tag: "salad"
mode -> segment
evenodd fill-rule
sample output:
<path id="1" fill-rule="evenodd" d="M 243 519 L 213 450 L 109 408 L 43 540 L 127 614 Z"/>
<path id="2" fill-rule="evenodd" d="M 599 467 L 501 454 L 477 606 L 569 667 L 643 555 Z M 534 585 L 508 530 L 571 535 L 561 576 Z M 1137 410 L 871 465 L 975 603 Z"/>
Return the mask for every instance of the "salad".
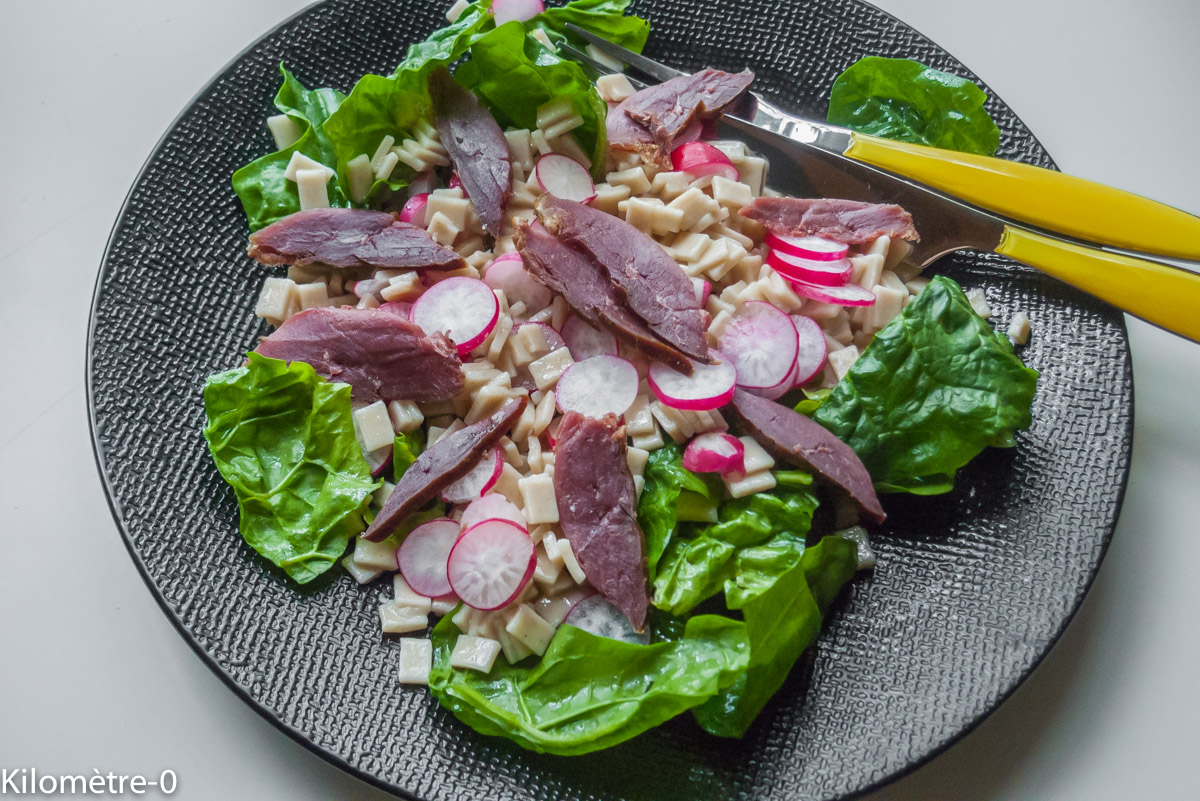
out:
<path id="1" fill-rule="evenodd" d="M 713 736 L 741 737 L 781 686 L 846 583 L 875 564 L 867 530 L 884 522 L 883 493 L 949 493 L 957 470 L 988 446 L 1009 446 L 1028 423 L 1037 376 L 1013 352 L 1029 333 L 1028 318 L 1011 319 L 1007 337 L 993 330 L 985 297 L 905 261 L 918 232 L 903 208 L 837 199 L 788 197 L 768 187 L 768 163 L 738 141 L 717 138 L 715 121 L 744 95 L 754 75 L 708 69 L 638 91 L 620 74 L 597 76 L 559 53 L 571 22 L 637 51 L 646 43 L 649 25 L 626 11 L 627 0 L 579 0 L 547 9 L 537 0 L 460 1 L 446 14 L 450 24 L 414 46 L 391 75 L 366 75 L 348 93 L 306 87 L 285 69 L 269 127 L 278 149 L 235 172 L 232 182 L 249 219 L 249 256 L 275 269 L 264 281 L 255 312 L 273 328 L 240 365 L 205 381 L 206 438 L 215 464 L 238 498 L 240 532 L 249 545 L 297 585 L 324 580 L 339 563 L 359 585 L 387 575 L 393 590 L 378 612 L 383 634 L 400 635 L 396 681 L 422 686 L 471 728 L 543 752 L 570 756 L 613 746 L 686 711 Z M 881 135 L 990 154 L 999 138 L 975 85 L 908 61 L 867 58 L 850 67 L 833 86 L 830 119 Z"/>

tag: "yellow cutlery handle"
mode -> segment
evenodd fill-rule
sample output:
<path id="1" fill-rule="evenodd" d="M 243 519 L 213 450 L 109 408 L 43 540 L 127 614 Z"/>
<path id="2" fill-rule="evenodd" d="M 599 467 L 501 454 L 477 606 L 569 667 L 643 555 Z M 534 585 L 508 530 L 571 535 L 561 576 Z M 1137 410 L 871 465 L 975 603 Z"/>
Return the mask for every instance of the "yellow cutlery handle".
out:
<path id="1" fill-rule="evenodd" d="M 1158 263 L 1081 246 L 1012 226 L 1006 226 L 997 252 L 1040 270 L 1144 320 L 1195 341 L 1200 341 L 1200 274 Z"/>
<path id="2" fill-rule="evenodd" d="M 1040 228 L 1111 246 L 1184 259 L 1200 260 L 1200 218 L 1166 205 L 1118 189 L 1046 169 L 995 158 L 933 148 L 854 133 L 844 155 L 918 181 L 979 206 Z"/>

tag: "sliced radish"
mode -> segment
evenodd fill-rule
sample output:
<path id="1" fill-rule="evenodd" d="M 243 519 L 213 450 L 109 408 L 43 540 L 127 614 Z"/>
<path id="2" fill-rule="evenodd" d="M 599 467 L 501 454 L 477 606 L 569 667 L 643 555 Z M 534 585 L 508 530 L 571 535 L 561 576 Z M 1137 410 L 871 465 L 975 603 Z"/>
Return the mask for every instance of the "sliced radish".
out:
<path id="1" fill-rule="evenodd" d="M 691 411 L 706 411 L 720 408 L 732 399 L 738 379 L 738 373 L 730 358 L 714 351 L 709 354 L 714 360 L 714 364 L 703 364 L 692 361 L 693 371 L 692 376 L 687 376 L 660 362 L 651 363 L 648 374 L 648 382 L 651 389 L 662 403 L 673 408 Z"/>
<path id="2" fill-rule="evenodd" d="M 477 524 L 464 532 L 453 546 L 445 569 L 451 589 L 467 606 L 482 610 L 498 609 L 508 604 L 520 595 L 531 579 L 536 565 L 536 552 L 534 544 L 525 530 L 510 520 L 490 519 Z"/>
<path id="3" fill-rule="evenodd" d="M 799 385 L 806 383 L 818 374 L 824 366 L 827 355 L 827 342 L 821 327 L 813 319 L 794 313 L 790 318 L 798 332 L 798 350 L 796 376 L 793 383 Z"/>
<path id="4" fill-rule="evenodd" d="M 727 356 L 736 368 L 738 385 L 747 388 L 770 389 L 785 381 L 794 368 L 797 356 L 798 344 L 796 329 L 786 314 L 772 304 L 762 301 L 747 301 L 732 318 L 719 337 L 719 350 Z"/>
<path id="5" fill-rule="evenodd" d="M 485 520 L 492 519 L 501 519 L 510 521 L 527 530 L 528 526 L 520 509 L 499 493 L 491 493 L 471 502 L 463 512 L 460 524 L 464 531 Z"/>
<path id="6" fill-rule="evenodd" d="M 639 378 L 636 367 L 629 361 L 613 355 L 601 354 L 570 365 L 562 374 L 555 387 L 555 396 L 558 409 L 563 412 L 574 411 L 591 418 L 600 418 L 607 414 L 623 415 L 637 397 Z"/>
<path id="7" fill-rule="evenodd" d="M 744 473 L 744 461 L 745 445 L 738 439 L 728 434 L 720 432 L 708 432 L 693 438 L 686 448 L 682 458 L 682 467 L 693 472 L 715 472 L 723 474 L 737 474 Z"/>
<path id="8" fill-rule="evenodd" d="M 649 632 L 638 633 L 623 613 L 614 605 L 597 594 L 589 597 L 573 605 L 564 622 L 582 630 L 597 636 L 634 644 L 648 645 L 650 641 Z"/>
<path id="9" fill-rule="evenodd" d="M 493 264 L 497 262 L 508 261 L 515 261 L 523 263 L 523 259 L 518 251 L 513 250 L 496 256 L 492 261 Z"/>
<path id="10" fill-rule="evenodd" d="M 567 346 L 565 341 L 558 331 L 548 324 L 539 322 L 526 322 L 514 327 L 513 333 L 525 326 L 532 325 L 540 327 L 546 342 L 551 352 Z"/>
<path id="11" fill-rule="evenodd" d="M 391 466 L 394 454 L 394 448 L 389 446 L 369 452 L 364 452 L 364 457 L 371 471 L 371 476 L 377 478 L 382 475 L 387 468 Z"/>
<path id="12" fill-rule="evenodd" d="M 795 363 L 785 379 L 775 386 L 766 388 L 745 388 L 747 392 L 771 400 L 776 400 L 780 398 L 792 389 L 795 385 L 795 380 L 798 374 L 797 367 Z"/>
<path id="13" fill-rule="evenodd" d="M 850 280 L 853 266 L 848 258 L 836 260 L 812 260 L 790 255 L 781 251 L 770 250 L 767 260 L 771 267 L 790 280 L 807 282 L 820 285 L 841 287 Z"/>
<path id="14" fill-rule="evenodd" d="M 459 189 L 463 191 L 464 196 L 466 196 L 466 191 L 456 171 L 452 173 L 448 183 L 448 189 Z"/>
<path id="15" fill-rule="evenodd" d="M 414 177 L 410 183 L 408 189 L 411 197 L 420 194 L 426 194 L 430 193 L 437 188 L 437 178 L 433 170 L 429 170 Z"/>
<path id="16" fill-rule="evenodd" d="M 502 451 L 498 448 L 494 448 L 491 453 L 485 454 L 473 468 L 464 476 L 446 487 L 442 492 L 442 499 L 450 503 L 465 503 L 479 499 L 494 486 L 500 475 L 504 464 Z"/>
<path id="17" fill-rule="evenodd" d="M 538 184 L 543 191 L 560 198 L 585 203 L 590 202 L 596 195 L 594 184 L 586 168 L 568 156 L 556 153 L 547 153 L 538 159 L 534 168 L 534 174 Z"/>
<path id="18" fill-rule="evenodd" d="M 831 240 L 816 236 L 807 236 L 799 237 L 769 232 L 765 236 L 766 243 L 770 248 L 800 258 L 812 260 L 836 261 L 846 257 L 849 249 L 847 245 Z"/>
<path id="19" fill-rule="evenodd" d="M 531 19 L 545 11 L 545 6 L 541 0 L 494 0 L 491 7 L 495 18 L 495 25 L 500 26 L 507 22 L 515 20 L 523 22 Z"/>
<path id="20" fill-rule="evenodd" d="M 694 141 L 685 143 L 672 150 L 671 157 L 673 169 L 697 176 L 710 175 L 719 175 L 735 182 L 740 176 L 727 155 L 717 148 L 705 142 Z"/>
<path id="21" fill-rule="evenodd" d="M 450 582 L 447 577 L 447 563 L 452 550 L 459 537 L 460 525 L 450 518 L 440 518 L 425 523 L 413 529 L 405 538 L 397 550 L 397 559 L 400 573 L 411 588 L 418 594 L 431 597 L 446 595 L 451 592 Z"/>
<path id="22" fill-rule="evenodd" d="M 876 299 L 874 293 L 856 284 L 847 284 L 843 286 L 824 286 L 788 278 L 787 279 L 796 293 L 805 297 L 826 303 L 847 306 L 869 306 L 874 304 Z"/>
<path id="23" fill-rule="evenodd" d="M 708 299 L 711 294 L 711 283 L 707 280 L 692 276 L 691 280 L 696 294 L 698 304 L 702 309 L 706 306 Z"/>
<path id="24" fill-rule="evenodd" d="M 407 320 L 411 320 L 412 303 L 403 301 L 390 301 L 382 304 L 379 308 L 382 311 L 394 314 Z"/>
<path id="25" fill-rule="evenodd" d="M 617 355 L 619 351 L 617 340 L 610 332 L 596 329 L 578 316 L 572 316 L 564 322 L 561 334 L 574 360 L 580 362 L 597 355 Z"/>
<path id="26" fill-rule="evenodd" d="M 427 225 L 427 206 L 429 197 L 429 193 L 420 193 L 412 196 L 408 199 L 402 208 L 400 214 L 400 220 L 417 226 L 424 227 Z"/>
<path id="27" fill-rule="evenodd" d="M 495 260 L 486 268 L 483 279 L 486 284 L 493 289 L 503 291 L 510 306 L 518 302 L 524 302 L 527 314 L 532 314 L 549 306 L 553 299 L 552 291 L 534 279 L 526 269 L 520 255 L 515 252 L 511 255 L 505 254 Z"/>
<path id="28" fill-rule="evenodd" d="M 491 288 L 482 281 L 464 276 L 455 276 L 438 282 L 428 289 L 413 305 L 411 319 L 427 333 L 444 332 L 456 345 L 460 355 L 465 355 L 483 342 L 496 324 L 499 313 L 498 301 Z"/>

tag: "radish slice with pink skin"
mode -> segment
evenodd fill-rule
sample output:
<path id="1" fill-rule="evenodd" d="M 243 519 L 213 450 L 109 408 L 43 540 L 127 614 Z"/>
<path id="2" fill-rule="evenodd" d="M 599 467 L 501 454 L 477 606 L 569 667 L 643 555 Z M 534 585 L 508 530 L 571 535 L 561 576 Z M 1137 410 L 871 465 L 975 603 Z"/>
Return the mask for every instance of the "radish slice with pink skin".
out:
<path id="1" fill-rule="evenodd" d="M 795 327 L 786 314 L 772 304 L 762 301 L 748 301 L 731 319 L 719 336 L 718 348 L 736 367 L 738 385 L 750 389 L 772 389 L 784 382 L 794 368 L 798 349 L 798 339 Z"/>
<path id="2" fill-rule="evenodd" d="M 769 265 L 786 278 L 795 281 L 802 281 L 820 285 L 842 287 L 850 280 L 853 266 L 848 257 L 834 261 L 805 259 L 774 250 L 770 250 L 767 259 Z"/>
<path id="3" fill-rule="evenodd" d="M 785 277 L 795 292 L 800 295 L 818 301 L 838 305 L 859 307 L 873 305 L 876 299 L 874 293 L 856 284 L 848 284 L 839 287 L 833 286 L 824 286 Z"/>
<path id="4" fill-rule="evenodd" d="M 574 603 L 563 622 L 597 636 L 638 645 L 648 645 L 650 641 L 649 631 L 640 633 L 635 630 L 625 615 L 613 604 L 597 593 Z"/>
<path id="5" fill-rule="evenodd" d="M 692 361 L 693 371 L 692 376 L 687 376 L 660 362 L 651 363 L 648 373 L 648 383 L 653 393 L 665 405 L 686 411 L 706 411 L 721 408 L 732 399 L 737 384 L 738 374 L 731 360 L 723 354 L 713 351 L 709 355 L 715 362 L 711 364 L 702 364 Z"/>
<path id="6" fill-rule="evenodd" d="M 776 386 L 767 388 L 745 388 L 747 392 L 771 400 L 776 400 L 780 398 L 792 389 L 795 385 L 795 380 L 798 374 L 798 368 L 794 365 L 786 378 Z"/>
<path id="7" fill-rule="evenodd" d="M 821 261 L 836 261 L 846 257 L 849 250 L 847 245 L 817 236 L 807 236 L 799 237 L 768 232 L 765 238 L 766 243 L 770 248 L 798 258 Z"/>
<path id="8" fill-rule="evenodd" d="M 452 173 L 448 183 L 448 188 L 453 189 L 461 189 L 465 198 L 467 195 L 466 191 L 456 171 Z"/>
<path id="9" fill-rule="evenodd" d="M 490 519 L 479 523 L 466 530 L 453 546 L 445 569 L 451 590 L 467 605 L 475 609 L 490 610 L 501 608 L 516 599 L 531 580 L 536 564 L 536 552 L 534 544 L 525 530 L 510 520 Z"/>
<path id="10" fill-rule="evenodd" d="M 548 153 L 538 159 L 534 168 L 534 176 L 542 190 L 556 197 L 588 204 L 596 195 L 594 184 L 586 168 L 568 156 L 556 153 Z"/>
<path id="11" fill-rule="evenodd" d="M 392 447 L 384 447 L 371 452 L 364 452 L 364 458 L 367 463 L 373 477 L 377 478 L 384 474 L 385 470 L 392 465 L 394 450 Z"/>
<path id="12" fill-rule="evenodd" d="M 563 325 L 561 334 L 574 360 L 580 362 L 597 355 L 618 355 L 619 347 L 616 339 L 610 332 L 596 329 L 579 317 L 571 316 Z"/>
<path id="13" fill-rule="evenodd" d="M 527 531 L 528 526 L 520 509 L 499 493 L 491 493 L 471 502 L 463 512 L 460 524 L 464 531 L 487 519 L 498 519 L 509 520 Z"/>
<path id="14" fill-rule="evenodd" d="M 524 22 L 531 19 L 545 11 L 545 6 L 541 0 L 494 0 L 491 7 L 495 18 L 496 27 L 514 20 Z"/>
<path id="15" fill-rule="evenodd" d="M 698 303 L 701 308 L 706 306 L 708 299 L 711 294 L 711 283 L 703 278 L 691 277 L 691 281 L 695 290 Z"/>
<path id="16" fill-rule="evenodd" d="M 498 301 L 491 288 L 482 281 L 464 276 L 454 276 L 434 284 L 414 303 L 410 318 L 428 334 L 445 333 L 456 345 L 460 356 L 468 353 L 484 341 L 497 322 L 499 311 Z"/>
<path id="17" fill-rule="evenodd" d="M 542 330 L 546 342 L 551 352 L 566 347 L 565 341 L 558 331 L 548 324 L 539 322 L 526 322 L 514 327 L 514 333 L 520 328 L 525 326 L 532 325 L 539 326 Z"/>
<path id="18" fill-rule="evenodd" d="M 498 262 L 509 261 L 517 261 L 523 264 L 523 260 L 519 252 L 514 250 L 496 256 L 492 261 L 493 264 Z"/>
<path id="19" fill-rule="evenodd" d="M 443 500 L 450 503 L 465 503 L 479 499 L 494 486 L 500 475 L 504 464 L 502 452 L 499 448 L 494 448 L 490 454 L 485 454 L 473 468 L 464 476 L 446 487 L 441 494 Z"/>
<path id="20" fill-rule="evenodd" d="M 682 458 L 682 467 L 693 472 L 716 472 L 725 475 L 740 474 L 744 473 L 744 460 L 745 446 L 740 440 L 728 434 L 720 432 L 708 432 L 694 437 L 686 448 Z"/>
<path id="21" fill-rule="evenodd" d="M 410 183 L 408 189 L 410 194 L 410 198 L 418 194 L 426 194 L 430 193 L 437 188 L 437 179 L 435 174 L 431 169 L 414 177 Z"/>
<path id="22" fill-rule="evenodd" d="M 400 218 L 401 222 L 410 223 L 421 227 L 425 227 L 427 223 L 426 216 L 427 206 L 429 197 L 429 193 L 422 193 L 411 196 L 402 207 L 400 214 Z"/>
<path id="23" fill-rule="evenodd" d="M 555 387 L 555 399 L 559 410 L 564 412 L 574 411 L 591 418 L 601 418 L 608 414 L 623 415 L 635 401 L 638 392 L 639 378 L 637 370 L 632 363 L 617 356 L 602 354 L 571 364 L 562 374 Z"/>
<path id="24" fill-rule="evenodd" d="M 389 301 L 381 305 L 379 309 L 396 315 L 407 320 L 411 320 L 412 303 L 401 301 Z"/>
<path id="25" fill-rule="evenodd" d="M 510 306 L 518 302 L 524 303 L 528 314 L 535 313 L 550 305 L 553 299 L 552 291 L 535 280 L 526 269 L 519 253 L 513 256 L 499 258 L 491 262 L 484 272 L 483 281 L 490 287 L 504 292 L 506 300 Z"/>
<path id="26" fill-rule="evenodd" d="M 686 172 L 694 176 L 717 175 L 735 181 L 741 176 L 726 154 L 714 146 L 702 141 L 685 142 L 671 152 L 672 167 L 676 171 Z"/>
<path id="27" fill-rule="evenodd" d="M 827 342 L 821 327 L 813 319 L 794 313 L 790 318 L 798 332 L 798 350 L 796 376 L 793 383 L 797 386 L 807 383 L 823 369 L 827 355 Z"/>
<path id="28" fill-rule="evenodd" d="M 429 521 L 413 529 L 405 538 L 397 550 L 397 560 L 400 572 L 413 591 L 421 595 L 433 597 L 451 594 L 452 588 L 447 576 L 447 563 L 452 550 L 460 535 L 460 525 L 449 517 Z"/>

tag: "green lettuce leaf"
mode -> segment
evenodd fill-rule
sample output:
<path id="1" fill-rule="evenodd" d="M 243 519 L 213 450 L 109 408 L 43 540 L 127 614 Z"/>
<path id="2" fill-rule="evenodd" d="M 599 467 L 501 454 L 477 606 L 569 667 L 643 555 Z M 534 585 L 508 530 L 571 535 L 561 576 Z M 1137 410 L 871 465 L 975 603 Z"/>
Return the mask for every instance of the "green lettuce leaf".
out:
<path id="1" fill-rule="evenodd" d="M 646 20 L 633 15 L 625 16 L 624 12 L 630 4 L 630 0 L 575 0 L 564 6 L 548 8 L 525 24 L 528 30 L 542 29 L 555 44 L 569 42 L 581 49 L 587 46 L 587 42 L 567 32 L 564 25 L 571 23 L 597 34 L 612 42 L 635 52 L 641 52 L 648 38 L 650 26 Z"/>
<path id="2" fill-rule="evenodd" d="M 879 333 L 816 412 L 813 418 L 853 448 L 863 462 L 879 491 L 937 494 L 952 490 L 955 472 L 988 446 L 1011 447 L 1015 431 L 1029 426 L 1037 372 L 1024 366 L 1006 337 L 997 333 L 975 313 L 958 283 L 939 275 L 897 318 Z"/>
<path id="3" fill-rule="evenodd" d="M 324 130 L 332 142 L 339 176 L 345 176 L 347 162 L 362 154 L 372 156 L 385 136 L 392 135 L 397 143 L 412 137 L 418 123 L 423 120 L 432 121 L 432 107 L 427 84 L 428 76 L 436 67 L 448 65 L 464 55 L 473 42 L 494 26 L 487 2 L 476 2 L 467 7 L 454 23 L 436 31 L 425 41 L 411 45 L 405 58 L 391 75 L 365 74 L 355 85 L 346 99 L 325 123 Z M 388 181 L 376 181 L 368 198 L 378 197 L 388 189 L 399 190 L 406 186 L 413 176 L 411 169 L 399 163 Z"/>
<path id="4" fill-rule="evenodd" d="M 289 147 L 262 157 L 236 171 L 232 179 L 233 186 L 244 208 L 251 230 L 257 230 L 301 209 L 296 183 L 285 179 L 284 174 L 293 153 L 297 151 L 331 168 L 337 164 L 336 154 L 332 143 L 323 130 L 324 123 L 339 107 L 346 97 L 339 92 L 328 88 L 308 90 L 280 64 L 283 81 L 274 101 L 276 108 L 296 121 L 304 132 L 298 141 Z M 327 186 L 331 207 L 344 207 L 349 205 L 338 178 L 332 178 Z"/>
<path id="5" fill-rule="evenodd" d="M 795 542 L 801 550 L 818 502 L 810 490 L 802 486 L 780 487 L 769 493 L 759 493 L 742 498 L 728 500 L 721 504 L 718 522 L 700 529 L 693 537 L 681 536 L 684 532 L 676 532 L 660 562 L 653 584 L 655 606 L 674 615 L 684 615 L 728 586 L 728 582 L 745 580 L 741 572 L 754 564 L 740 558 L 744 549 L 775 542 Z"/>
<path id="6" fill-rule="evenodd" d="M 426 434 L 424 429 L 418 428 L 412 432 L 399 434 L 395 437 L 393 451 L 393 473 L 394 479 L 397 483 L 406 471 L 415 461 L 426 446 Z"/>
<path id="7" fill-rule="evenodd" d="M 750 651 L 745 624 L 719 616 L 705 615 L 688 619 L 681 638 L 643 646 L 600 637 L 563 624 L 540 661 L 530 666 L 511 666 L 500 657 L 489 674 L 451 668 L 448 661 L 459 631 L 448 615 L 433 629 L 434 665 L 429 678 L 430 691 L 463 722 L 482 734 L 504 736 L 531 750 L 560 755 L 578 755 L 616 745 L 710 699 L 733 682 L 749 665 Z"/>
<path id="8" fill-rule="evenodd" d="M 503 128 L 536 128 L 538 107 L 553 100 L 568 98 L 584 123 L 571 132 L 585 152 L 590 153 L 594 171 L 603 172 L 606 153 L 605 103 L 599 96 L 594 85 L 579 64 L 559 57 L 526 33 L 523 23 L 513 21 L 500 26 L 475 42 L 470 49 L 470 59 L 455 71 L 455 80 L 477 94 Z"/>
<path id="9" fill-rule="evenodd" d="M 707 484 L 697 475 L 683 468 L 680 447 L 672 442 L 651 453 L 644 469 L 644 487 L 638 503 L 637 515 L 646 543 L 649 576 L 652 582 L 657 574 L 657 566 L 670 540 L 679 520 L 677 506 L 682 493 L 686 491 L 711 500 L 714 496 Z"/>
<path id="10" fill-rule="evenodd" d="M 824 615 L 844 584 L 854 576 L 857 566 L 857 544 L 838 537 L 827 537 L 806 550 L 802 542 L 782 535 L 763 545 L 742 549 L 736 557 L 735 577 L 725 587 L 727 607 L 742 612 L 750 639 L 751 655 L 749 667 L 732 686 L 693 712 L 703 729 L 717 736 L 741 737 L 771 697 L 779 690 L 801 653 L 816 640 Z"/>
<path id="11" fill-rule="evenodd" d="M 838 76 L 832 87 L 828 116 L 828 121 L 863 133 L 901 141 L 984 155 L 993 155 L 999 144 L 999 129 L 984 108 L 988 96 L 971 81 L 930 68 L 916 61 L 869 56 L 859 60 Z"/>
<path id="12" fill-rule="evenodd" d="M 248 544 L 302 585 L 327 571 L 343 553 L 351 537 L 365 528 L 362 513 L 378 484 L 373 481 L 354 433 L 349 385 L 324 381 L 308 364 L 269 359 L 252 352 L 246 366 L 208 377 L 203 392 L 207 422 L 203 432 L 219 472 L 234 489 L 240 507 L 240 531 Z"/>

